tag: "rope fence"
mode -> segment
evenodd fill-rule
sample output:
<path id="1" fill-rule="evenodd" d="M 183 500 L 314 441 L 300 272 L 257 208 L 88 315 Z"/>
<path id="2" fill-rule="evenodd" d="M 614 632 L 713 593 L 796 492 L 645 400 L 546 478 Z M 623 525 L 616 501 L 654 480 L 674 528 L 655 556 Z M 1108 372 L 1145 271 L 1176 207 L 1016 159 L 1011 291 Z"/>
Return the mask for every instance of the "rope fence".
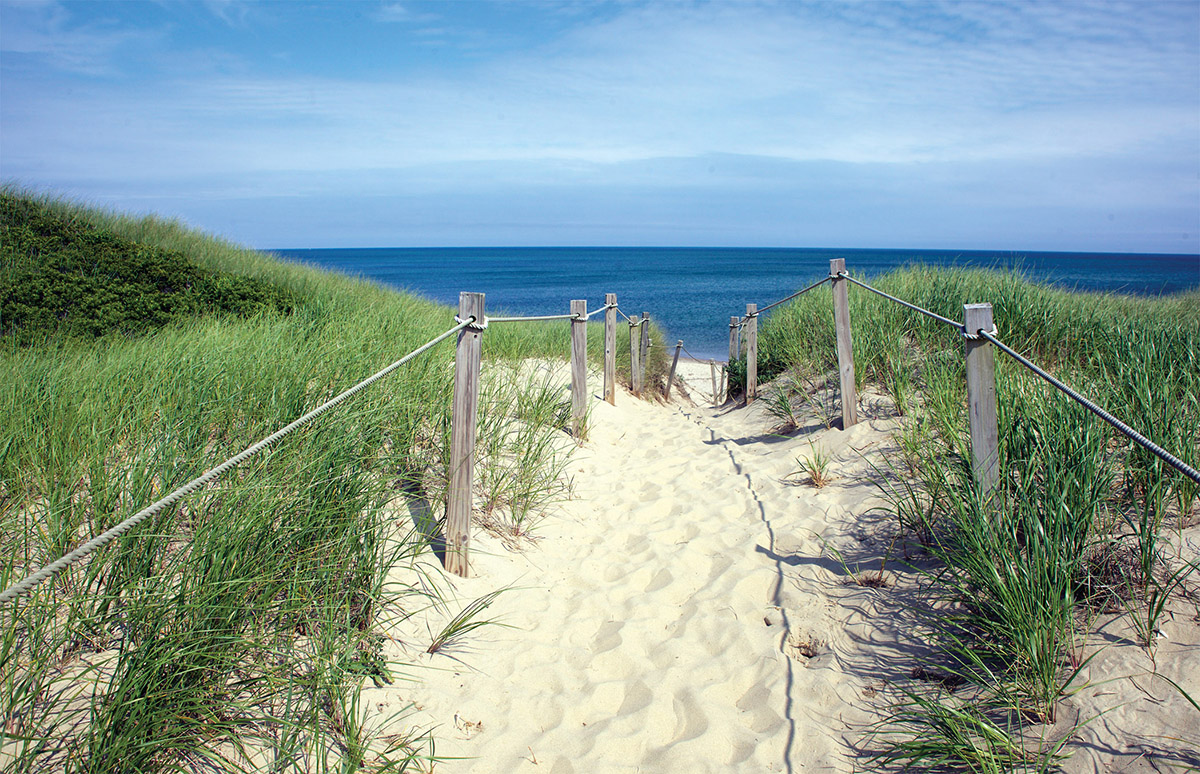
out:
<path id="1" fill-rule="evenodd" d="M 487 318 L 486 323 L 492 323 L 523 322 L 546 321 L 578 319 L 580 315 L 574 314 L 563 314 L 559 315 L 523 316 L 511 317 Z"/>
<path id="2" fill-rule="evenodd" d="M 210 470 L 173 491 L 161 499 L 1 592 L 0 604 L 8 603 L 33 590 L 36 586 L 116 539 L 150 517 L 173 505 L 184 497 L 213 481 L 264 449 L 333 408 L 355 394 L 390 374 L 413 358 L 474 323 L 472 318 L 462 322 L 369 377 Z"/>
<path id="3" fill-rule="evenodd" d="M 483 294 L 462 293 L 454 326 L 396 361 L 194 479 L 0 592 L 0 604 L 12 603 L 35 589 L 38 585 L 80 561 L 197 490 L 208 485 L 253 456 L 400 368 L 406 363 L 455 334 L 460 334 L 455 359 L 455 386 L 452 416 L 450 480 L 447 508 L 447 570 L 466 576 L 476 417 L 480 363 L 480 335 L 493 323 L 571 320 L 572 415 L 575 435 L 581 435 L 586 411 L 586 321 L 605 312 L 605 399 L 614 403 L 615 347 L 611 342 L 616 313 L 621 313 L 614 294 L 609 294 L 604 304 L 587 314 L 585 301 L 571 301 L 571 313 L 487 318 L 483 311 Z M 631 343 L 634 372 L 633 380 L 636 386 L 639 367 L 644 370 L 649 334 L 644 327 L 641 348 Z M 630 326 L 644 325 L 650 319 L 645 315 Z"/>
<path id="4" fill-rule="evenodd" d="M 784 298 L 757 309 L 756 314 L 761 314 L 796 298 L 803 294 L 808 292 L 833 279 L 833 276 L 827 276 L 814 283 Z M 742 318 L 739 324 L 746 322 L 751 316 L 747 316 Z"/>
<path id="5" fill-rule="evenodd" d="M 1117 418 L 1095 403 L 1053 376 L 1005 344 L 994 335 L 994 331 L 979 330 L 977 335 L 989 341 L 1026 368 L 1087 409 L 1129 438 L 1140 445 L 1195 482 L 1200 483 L 1200 472 L 1180 460 Z"/>
<path id="6" fill-rule="evenodd" d="M 838 276 L 842 277 L 850 282 L 882 297 L 940 322 L 961 330 L 964 326 L 961 322 L 950 319 L 886 293 L 858 280 L 842 271 Z"/>
<path id="7" fill-rule="evenodd" d="M 763 312 L 800 295 L 828 281 L 833 283 L 835 325 L 837 336 L 839 370 L 842 384 L 843 429 L 857 422 L 853 356 L 850 341 L 849 311 L 844 283 L 848 282 L 915 312 L 956 329 L 966 341 L 967 381 L 973 468 L 977 478 L 986 491 L 998 483 L 998 440 L 994 365 L 990 343 L 1003 352 L 1194 482 L 1200 483 L 1200 472 L 1150 440 L 1001 341 L 994 325 L 991 304 L 964 304 L 964 321 L 954 320 L 889 294 L 851 276 L 845 269 L 844 259 L 833 259 L 828 277 L 760 310 L 748 303 L 745 317 L 730 319 L 730 361 L 740 357 L 741 345 L 738 335 L 743 326 L 748 326 L 746 400 L 750 403 L 756 396 L 756 317 Z"/>

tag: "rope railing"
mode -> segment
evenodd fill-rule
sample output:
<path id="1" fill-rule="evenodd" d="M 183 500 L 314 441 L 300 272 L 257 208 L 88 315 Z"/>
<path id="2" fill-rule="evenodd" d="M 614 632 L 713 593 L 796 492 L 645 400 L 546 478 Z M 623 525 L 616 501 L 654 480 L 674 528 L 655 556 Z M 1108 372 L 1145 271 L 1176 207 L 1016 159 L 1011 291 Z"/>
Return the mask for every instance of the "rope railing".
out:
<path id="1" fill-rule="evenodd" d="M 144 509 L 9 587 L 0 593 L 0 605 L 16 600 L 43 582 L 129 531 L 148 518 L 171 506 L 184 497 L 211 482 L 267 447 L 336 406 L 355 394 L 388 375 L 413 358 L 472 324 L 476 319 L 472 317 L 461 322 L 400 359 L 350 388 L 198 477 L 190 481 Z"/>
<path id="2" fill-rule="evenodd" d="M 782 299 L 762 307 L 757 310 L 757 314 L 761 314 L 776 307 L 794 299 L 830 281 L 833 277 L 827 276 L 814 283 Z"/>
<path id="3" fill-rule="evenodd" d="M 586 373 L 586 321 L 602 312 L 615 311 L 630 319 L 618 307 L 615 295 L 609 294 L 606 302 L 589 314 L 584 301 L 572 301 L 570 314 L 538 315 L 489 318 L 484 314 L 482 293 L 463 293 L 460 297 L 459 314 L 455 316 L 455 326 L 275 432 L 173 491 L 157 501 L 0 592 L 0 605 L 16 600 L 45 581 L 125 534 L 149 518 L 172 506 L 188 495 L 209 484 L 246 460 L 394 371 L 412 359 L 453 335 L 461 332 L 455 360 L 455 385 L 452 424 L 475 425 L 464 417 L 473 416 L 478 394 L 480 335 L 493 323 L 570 320 L 572 324 L 572 411 L 578 433 L 582 428 Z M 464 540 L 457 556 L 447 558 L 447 570 L 466 575 L 466 546 Z M 611 360 L 614 348 L 606 347 L 606 399 L 611 399 Z M 453 432 L 451 456 L 464 456 L 456 448 L 459 435 L 473 445 L 474 432 Z M 451 482 L 451 489 L 462 493 L 461 482 Z M 642 318 L 632 325 L 644 325 L 649 318 Z M 452 494 L 450 500 L 465 499 Z M 472 392 L 468 400 L 459 400 Z M 455 470 L 464 466 L 450 465 Z M 470 485 L 465 488 L 469 497 Z"/>
<path id="4" fill-rule="evenodd" d="M 989 341 L 1026 368 L 1109 424 L 1123 434 L 1140 445 L 1195 482 L 1200 483 L 1200 472 L 1188 465 L 1129 426 L 1089 399 L 1067 385 L 1001 341 L 995 334 L 995 330 L 989 331 L 979 330 L 976 335 Z"/>
<path id="5" fill-rule="evenodd" d="M 933 319 L 963 331 L 963 324 L 959 321 L 955 321 L 886 293 L 856 279 L 845 272 L 840 272 L 837 276 L 845 279 L 871 292 Z"/>
<path id="6" fill-rule="evenodd" d="M 796 298 L 805 293 L 833 279 L 833 275 L 829 275 L 814 283 L 784 298 L 763 307 L 757 310 L 756 314 L 760 315 L 765 312 Z M 742 325 L 749 320 L 752 315 L 747 315 L 740 319 L 738 325 Z M 733 322 L 729 325 L 733 328 Z"/>
<path id="7" fill-rule="evenodd" d="M 486 318 L 486 323 L 528 322 L 539 321 L 568 320 L 579 319 L 581 315 L 575 314 L 562 314 L 558 315 L 522 316 L 510 317 L 492 317 Z"/>
<path id="8" fill-rule="evenodd" d="M 991 304 L 965 304 L 963 321 L 954 320 L 887 293 L 849 275 L 843 259 L 832 259 L 828 277 L 760 310 L 748 303 L 746 317 L 730 319 L 730 360 L 740 348 L 740 329 L 749 321 L 768 309 L 792 299 L 826 281 L 832 281 L 834 293 L 834 320 L 838 343 L 838 369 L 842 388 L 843 428 L 857 422 L 854 364 L 850 335 L 849 309 L 845 293 L 845 283 L 853 284 L 906 308 L 956 329 L 967 342 L 967 380 L 973 467 L 982 486 L 988 490 L 997 484 L 998 442 L 996 425 L 995 380 L 990 349 L 985 353 L 979 349 L 986 340 L 1138 444 L 1193 481 L 1200 483 L 1200 473 L 1043 369 L 1000 341 L 992 317 Z M 747 347 L 746 394 L 748 402 L 755 396 L 756 378 L 756 326 L 752 325 L 749 333 L 750 343 Z"/>
<path id="9" fill-rule="evenodd" d="M 710 367 L 710 373 L 712 381 L 712 394 L 714 405 L 719 401 L 720 387 L 725 372 L 724 368 L 718 369 L 716 359 L 702 359 L 696 356 L 685 347 L 683 341 L 679 340 L 676 346 L 675 356 L 672 363 L 668 377 L 665 396 L 669 399 L 672 387 L 676 381 L 675 377 L 680 353 L 681 351 L 687 354 L 689 358 L 698 363 L 707 363 Z"/>
<path id="10" fill-rule="evenodd" d="M 1192 480 L 1200 484 L 1200 473 L 1117 418 L 1097 404 L 1070 387 L 1001 341 L 994 326 L 989 330 L 969 331 L 964 323 L 950 319 L 886 293 L 856 279 L 845 272 L 839 272 L 838 276 L 873 293 L 959 330 L 964 338 L 971 340 L 986 339 L 1019 363 L 1099 417 L 1124 435 L 1140 445 Z"/>
<path id="11" fill-rule="evenodd" d="M 584 316 L 577 313 L 550 315 L 517 316 L 505 317 L 487 317 L 484 322 L 484 326 L 491 323 L 528 322 L 540 321 L 573 320 L 581 319 L 588 320 L 595 316 L 604 312 L 609 308 L 617 309 L 616 305 L 602 305 Z"/>

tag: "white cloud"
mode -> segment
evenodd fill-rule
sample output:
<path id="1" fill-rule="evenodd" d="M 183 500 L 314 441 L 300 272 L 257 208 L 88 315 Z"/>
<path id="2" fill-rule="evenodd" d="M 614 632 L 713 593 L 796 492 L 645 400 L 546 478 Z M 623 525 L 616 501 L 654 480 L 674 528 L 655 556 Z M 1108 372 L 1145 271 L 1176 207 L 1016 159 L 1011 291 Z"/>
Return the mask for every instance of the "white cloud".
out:
<path id="1" fill-rule="evenodd" d="M 118 70 L 113 58 L 124 48 L 136 48 L 155 44 L 163 38 L 160 31 L 142 28 L 132 29 L 119 27 L 101 22 L 79 25 L 72 23 L 71 14 L 58 2 L 8 3 L 0 4 L 0 49 L 12 63 L 12 55 L 43 59 L 56 69 L 96 77 L 116 74 Z"/>
<path id="2" fill-rule="evenodd" d="M 609 7 L 595 17 L 564 6 L 565 31 L 534 46 L 496 45 L 444 69 L 404 65 L 333 78 L 253 65 L 244 51 L 240 68 L 153 71 L 132 91 L 123 79 L 99 79 L 74 92 L 5 79 L 3 172 L 97 186 L 120 179 L 162 189 L 185 179 L 215 193 L 260 190 L 254 181 L 315 180 L 352 190 L 364 179 L 384 193 L 420 184 L 431 190 L 468 192 L 507 186 L 602 186 L 775 185 L 789 173 L 816 174 L 793 161 L 869 166 L 876 175 L 855 185 L 879 185 L 886 164 L 913 176 L 959 164 L 966 175 L 1002 168 L 1071 170 L 1070 179 L 1087 180 L 1087 163 L 1095 170 L 1090 184 L 1047 185 L 1031 198 L 1042 202 L 1105 191 L 1105 206 L 1195 195 L 1200 164 L 1200 57 L 1194 32 L 1200 13 L 1196 4 L 845 3 L 827 4 L 657 4 Z M 154 30 L 70 26 L 57 6 L 47 4 L 13 25 L 6 5 L 3 50 L 47 57 L 61 67 L 103 75 L 118 47 L 144 45 Z M 402 52 L 424 23 L 452 24 L 451 12 L 435 20 L 414 5 L 375 6 Z M 1118 161 L 1130 183 L 1115 185 L 1107 176 Z M 713 158 L 728 174 L 703 177 Z M 478 47 L 488 36 L 459 31 Z M 1165 182 L 1172 162 L 1186 172 Z M 250 6 L 237 4 L 217 10 L 242 13 Z"/>

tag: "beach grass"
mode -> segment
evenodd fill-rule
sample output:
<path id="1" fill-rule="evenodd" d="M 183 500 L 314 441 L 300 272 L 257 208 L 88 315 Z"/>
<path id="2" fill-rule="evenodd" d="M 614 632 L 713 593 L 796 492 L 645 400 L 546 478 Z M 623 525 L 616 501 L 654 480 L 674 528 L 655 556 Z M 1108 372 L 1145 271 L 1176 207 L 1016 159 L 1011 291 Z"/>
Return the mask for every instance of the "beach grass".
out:
<path id="1" fill-rule="evenodd" d="M 1045 770 L 1054 766 L 1061 747 L 1044 745 L 1036 756 L 1015 743 L 1025 729 L 1054 721 L 1059 700 L 1076 690 L 1088 659 L 1079 648 L 1089 620 L 1118 600 L 1150 651 L 1167 597 L 1182 590 L 1196 566 L 1174 559 L 1169 536 L 1197 514 L 1197 485 L 998 352 L 996 356 L 1000 484 L 994 492 L 981 492 L 971 472 L 961 336 L 953 329 L 855 287 L 850 302 L 857 382 L 877 384 L 909 420 L 897 439 L 899 451 L 877 477 L 889 511 L 939 565 L 927 572 L 936 597 L 923 634 L 940 645 L 940 665 L 974 685 L 982 699 L 973 705 L 959 697 L 915 687 L 890 718 L 879 760 L 965 771 Z M 951 319 L 961 319 L 963 303 L 991 302 L 1000 338 L 1195 468 L 1200 454 L 1200 292 L 1155 299 L 1067 292 L 1031 282 L 1018 273 L 914 266 L 872 280 L 873 286 Z M 830 373 L 837 367 L 830 293 L 816 291 L 782 307 L 760 323 L 760 376 Z"/>
<path id="2" fill-rule="evenodd" d="M 384 743 L 365 729 L 357 695 L 364 683 L 388 680 L 393 668 L 380 655 L 379 611 L 424 607 L 432 591 L 415 563 L 443 507 L 436 473 L 446 465 L 453 343 L 444 343 L 198 492 L 151 518 L 1 611 L 0 698 L 5 725 L 0 757 L 7 771 L 155 771 L 208 766 L 231 770 L 403 770 L 427 763 L 433 745 L 418 733 Z M 382 286 L 272 259 L 170 221 L 112 213 L 6 187 L 18 213 L 4 220 L 3 302 L 9 310 L 17 271 L 33 271 L 42 255 L 20 257 L 27 244 L 14 236 L 32 212 L 56 223 L 63 242 L 83 246 L 99 241 L 213 280 L 216 303 L 197 304 L 104 327 L 43 324 L 38 330 L 5 313 L 0 363 L 0 529 L 0 586 L 16 581 L 453 326 L 453 310 Z M 566 325 L 534 323 L 506 332 L 498 325 L 487 334 L 479 497 L 488 518 L 526 526 L 562 489 L 565 391 L 543 379 L 522 377 L 504 363 L 526 358 L 561 360 L 567 352 Z M 428 523 L 414 525 L 397 500 L 414 487 L 432 508 Z M 48 286 L 90 271 L 116 283 L 103 268 L 74 266 L 47 280 Z M 256 305 L 221 305 L 248 287 L 265 301 Z M 139 288 L 136 297 L 150 301 L 152 288 Z"/>

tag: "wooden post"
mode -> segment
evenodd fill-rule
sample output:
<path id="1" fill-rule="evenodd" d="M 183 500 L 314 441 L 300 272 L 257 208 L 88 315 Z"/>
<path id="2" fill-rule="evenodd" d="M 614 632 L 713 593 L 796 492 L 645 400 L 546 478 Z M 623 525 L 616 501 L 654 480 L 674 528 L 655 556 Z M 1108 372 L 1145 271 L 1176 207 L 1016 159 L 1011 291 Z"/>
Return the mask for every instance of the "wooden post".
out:
<path id="1" fill-rule="evenodd" d="M 721 386 L 716 362 L 710 360 L 710 373 L 712 382 L 713 398 L 714 405 L 720 405 L 720 388 Z"/>
<path id="2" fill-rule="evenodd" d="M 483 327 L 485 320 L 484 294 L 463 292 L 460 296 L 458 319 L 465 320 L 473 317 L 476 322 L 458 333 L 455 363 L 455 380 L 451 424 L 451 439 L 446 526 L 446 570 L 466 578 L 469 573 L 470 522 L 473 496 L 473 482 L 479 383 Z"/>
<path id="3" fill-rule="evenodd" d="M 857 423 L 857 397 L 851 335 L 851 330 L 847 291 L 848 281 L 836 275 L 845 271 L 845 259 L 832 259 L 830 263 L 830 275 L 834 277 L 832 283 L 836 336 L 836 341 L 841 391 L 843 422 L 843 429 L 847 429 Z"/>
<path id="4" fill-rule="evenodd" d="M 757 396 L 757 305 L 751 302 L 747 307 L 746 315 L 747 319 L 746 325 L 747 329 L 746 403 L 752 402 Z"/>
<path id="5" fill-rule="evenodd" d="M 608 293 L 605 298 L 606 309 L 605 316 L 604 341 L 604 400 L 615 406 L 615 367 L 616 345 L 617 298 L 616 294 Z"/>
<path id="6" fill-rule="evenodd" d="M 666 388 L 666 393 L 665 397 L 669 399 L 672 386 L 674 379 L 681 350 L 683 346 L 682 340 L 679 340 L 674 354 Z"/>
<path id="7" fill-rule="evenodd" d="M 986 495 L 996 487 L 999 481 L 996 388 L 994 365 L 994 348 L 991 342 L 984 338 L 967 339 L 965 349 L 967 394 L 973 471 L 981 492 Z M 990 303 L 964 304 L 964 324 L 966 333 L 975 334 L 980 330 L 993 331 L 993 311 Z"/>
<path id="8" fill-rule="evenodd" d="M 731 316 L 730 321 L 729 346 L 729 356 L 728 361 L 731 363 L 738 359 L 739 354 L 738 345 L 738 332 L 739 318 L 736 316 Z"/>
<path id="9" fill-rule="evenodd" d="M 639 380 L 644 388 L 647 365 L 649 357 L 650 340 L 649 321 L 650 317 L 648 312 L 643 312 L 641 319 L 639 363 L 641 370 L 640 378 Z"/>
<path id="10" fill-rule="evenodd" d="M 571 300 L 570 311 L 575 317 L 571 322 L 572 415 L 575 438 L 579 439 L 583 437 L 587 402 L 586 398 L 587 384 L 587 300 Z"/>
<path id="11" fill-rule="evenodd" d="M 640 397 L 642 391 L 640 362 L 640 343 L 637 335 L 638 331 L 637 324 L 631 321 L 629 325 L 630 360 L 631 364 L 630 385 L 635 397 Z"/>

